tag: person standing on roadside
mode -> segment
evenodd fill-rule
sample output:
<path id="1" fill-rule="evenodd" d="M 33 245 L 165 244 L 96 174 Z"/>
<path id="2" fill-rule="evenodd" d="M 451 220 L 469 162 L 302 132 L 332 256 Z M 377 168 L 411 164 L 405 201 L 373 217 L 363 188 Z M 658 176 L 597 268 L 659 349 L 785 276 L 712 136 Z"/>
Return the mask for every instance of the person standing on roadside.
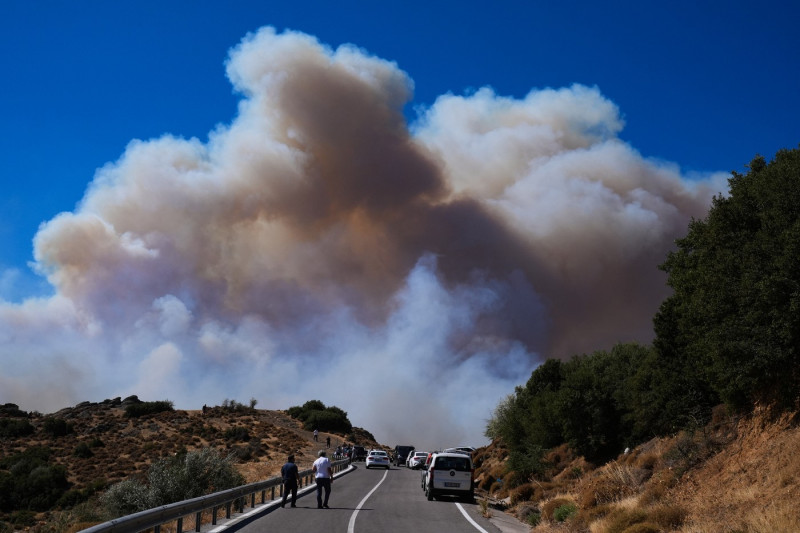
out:
<path id="1" fill-rule="evenodd" d="M 289 492 L 290 490 L 292 495 L 291 502 L 291 506 L 292 508 L 296 507 L 296 500 L 299 478 L 299 472 L 296 464 L 294 455 L 289 455 L 286 462 L 281 469 L 281 473 L 283 484 L 283 494 L 281 506 L 283 508 L 286 503 Z"/>
<path id="2" fill-rule="evenodd" d="M 325 450 L 320 450 L 318 454 L 319 458 L 313 463 L 312 470 L 315 476 L 317 500 L 318 508 L 329 509 L 328 502 L 331 490 L 333 478 L 332 466 L 326 455 Z M 323 489 L 325 492 L 323 502 L 322 493 Z"/>

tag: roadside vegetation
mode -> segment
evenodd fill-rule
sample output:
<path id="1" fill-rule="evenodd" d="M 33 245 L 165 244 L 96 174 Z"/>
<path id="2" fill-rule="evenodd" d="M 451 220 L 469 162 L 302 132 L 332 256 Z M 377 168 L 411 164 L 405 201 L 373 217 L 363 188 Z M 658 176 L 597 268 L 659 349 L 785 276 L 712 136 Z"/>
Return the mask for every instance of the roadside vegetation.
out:
<path id="1" fill-rule="evenodd" d="M 679 531 L 688 513 L 679 506 L 657 506 L 662 496 L 680 477 L 712 457 L 740 435 L 742 420 L 757 413 L 761 425 L 783 420 L 787 428 L 795 427 L 800 391 L 800 231 L 800 149 L 779 151 L 770 163 L 760 156 L 751 161 L 747 174 L 732 173 L 729 195 L 715 197 L 706 219 L 692 221 L 685 236 L 661 266 L 674 293 L 664 301 L 654 319 L 656 337 L 652 345 L 621 343 L 609 350 L 577 355 L 568 361 L 550 359 L 535 370 L 527 381 L 497 406 L 485 432 L 508 455 L 502 470 L 486 477 L 484 489 L 509 497 L 514 504 L 535 503 L 525 517 L 531 525 L 573 522 L 570 531 L 584 531 L 594 522 L 596 532 Z M 596 471 L 597 465 L 606 465 L 576 497 L 559 499 L 553 491 L 555 476 L 581 478 L 586 470 Z M 621 452 L 654 442 L 654 438 L 669 439 L 668 449 L 619 456 Z M 658 471 L 660 479 L 643 493 L 639 491 Z M 569 457 L 570 472 L 558 468 Z M 635 494 L 638 502 L 619 505 Z M 666 472 L 656 469 L 658 464 L 668 465 Z M 739 531 L 760 531 L 751 527 L 740 527 Z M 574 512 L 565 510 L 564 505 L 574 505 Z M 503 487 L 492 486 L 502 477 Z"/>

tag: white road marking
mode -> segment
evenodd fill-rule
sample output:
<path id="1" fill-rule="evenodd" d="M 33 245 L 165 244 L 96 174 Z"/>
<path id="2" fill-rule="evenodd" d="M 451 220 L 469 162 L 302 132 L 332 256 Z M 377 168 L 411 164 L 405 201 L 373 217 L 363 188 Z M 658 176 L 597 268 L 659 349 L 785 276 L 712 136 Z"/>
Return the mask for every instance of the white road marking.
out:
<path id="1" fill-rule="evenodd" d="M 488 533 L 487 531 L 480 526 L 470 517 L 466 511 L 459 503 L 455 503 L 455 504 L 459 509 L 466 519 L 479 531 L 483 533 Z"/>
<path id="2" fill-rule="evenodd" d="M 354 526 L 356 517 L 360 510 L 366 502 L 368 498 L 372 495 L 383 482 L 386 478 L 388 474 L 389 470 L 387 469 L 379 482 L 373 488 L 361 501 L 357 506 L 356 509 L 351 516 L 348 526 L 348 533 L 354 533 Z"/>

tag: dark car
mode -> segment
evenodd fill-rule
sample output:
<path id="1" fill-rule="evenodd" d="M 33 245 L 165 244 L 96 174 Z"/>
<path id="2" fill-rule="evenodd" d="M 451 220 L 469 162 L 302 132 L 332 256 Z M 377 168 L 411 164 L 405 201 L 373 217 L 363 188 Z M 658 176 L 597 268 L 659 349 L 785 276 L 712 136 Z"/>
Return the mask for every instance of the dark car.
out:
<path id="1" fill-rule="evenodd" d="M 415 451 L 415 447 L 406 445 L 399 445 L 395 447 L 393 455 L 393 459 L 397 467 L 405 464 L 408 457 L 411 454 Z"/>
<path id="2" fill-rule="evenodd" d="M 365 461 L 368 453 L 366 449 L 362 446 L 354 446 L 352 452 L 351 461 Z"/>

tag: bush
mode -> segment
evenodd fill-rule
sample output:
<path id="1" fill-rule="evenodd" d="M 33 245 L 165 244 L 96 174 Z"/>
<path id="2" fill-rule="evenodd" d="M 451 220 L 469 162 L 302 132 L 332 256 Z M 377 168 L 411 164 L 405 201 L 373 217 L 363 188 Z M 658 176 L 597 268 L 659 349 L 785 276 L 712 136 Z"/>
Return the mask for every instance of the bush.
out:
<path id="1" fill-rule="evenodd" d="M 152 464 L 148 471 L 146 484 L 133 480 L 126 480 L 112 486 L 101 498 L 102 502 L 113 516 L 120 516 L 192 498 L 238 486 L 244 483 L 244 478 L 235 468 L 232 456 L 222 457 L 214 448 L 204 448 L 200 450 L 162 459 Z"/>
<path id="2" fill-rule="evenodd" d="M 569 504 L 565 504 L 558 507 L 554 510 L 553 515 L 554 520 L 558 522 L 564 522 L 572 516 L 577 512 L 577 508 L 574 504 L 570 503 Z"/>
<path id="3" fill-rule="evenodd" d="M 637 524 L 643 523 L 647 520 L 647 516 L 645 512 L 639 509 L 633 509 L 617 508 L 609 514 L 606 527 L 606 533 L 621 533 L 630 530 L 628 529 Z"/>
<path id="4" fill-rule="evenodd" d="M 173 402 L 167 400 L 163 401 L 143 402 L 128 405 L 125 410 L 125 416 L 129 418 L 135 418 L 156 413 L 174 411 Z"/>
<path id="5" fill-rule="evenodd" d="M 27 436 L 34 433 L 35 429 L 33 425 L 26 419 L 0 418 L 0 438 L 13 438 Z"/>
<path id="6" fill-rule="evenodd" d="M 224 432 L 224 436 L 226 440 L 240 441 L 248 441 L 250 438 L 249 432 L 247 428 L 240 426 L 229 428 Z"/>
<path id="7" fill-rule="evenodd" d="M 555 512 L 558 508 L 571 505 L 574 506 L 572 500 L 565 498 L 555 498 L 545 503 L 542 507 L 542 515 L 544 519 L 550 520 L 554 519 Z"/>
<path id="8" fill-rule="evenodd" d="M 666 529 L 672 530 L 680 528 L 686 518 L 688 513 L 684 508 L 677 505 L 659 505 L 649 510 L 648 515 L 648 520 L 656 523 Z"/>
<path id="9" fill-rule="evenodd" d="M 83 442 L 78 444 L 73 452 L 73 456 L 80 458 L 89 458 L 94 455 L 90 448 L 88 444 Z"/>
<path id="10" fill-rule="evenodd" d="M 64 466 L 47 464 L 51 453 L 48 447 L 32 447 L 20 453 L 3 458 L 0 462 L 0 467 L 8 472 L 0 471 L 0 511 L 11 511 L 15 509 L 29 509 L 35 511 L 44 511 L 50 509 L 55 503 L 70 486 L 66 476 L 66 470 Z"/>
<path id="11" fill-rule="evenodd" d="M 73 425 L 64 420 L 65 419 L 48 417 L 43 422 L 43 429 L 45 432 L 53 437 L 57 437 L 64 436 L 73 432 Z"/>

